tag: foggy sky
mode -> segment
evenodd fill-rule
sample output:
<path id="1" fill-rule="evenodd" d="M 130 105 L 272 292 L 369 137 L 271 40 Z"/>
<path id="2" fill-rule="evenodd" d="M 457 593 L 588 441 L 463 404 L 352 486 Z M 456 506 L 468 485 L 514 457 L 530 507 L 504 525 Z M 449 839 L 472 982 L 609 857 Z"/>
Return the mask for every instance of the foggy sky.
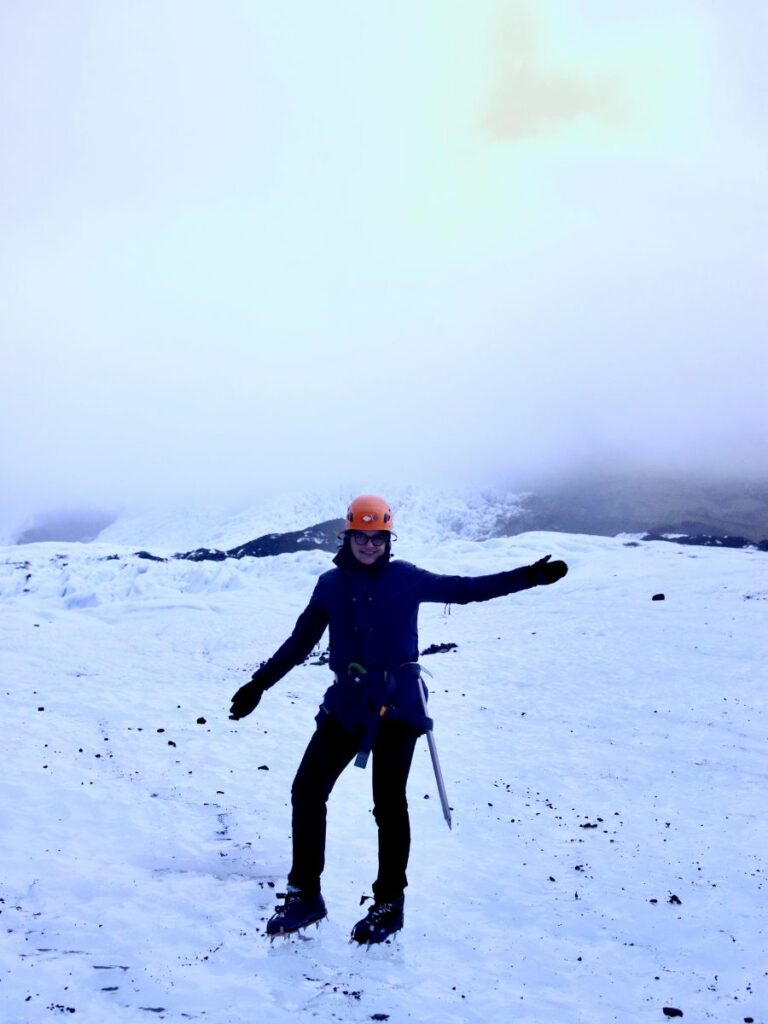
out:
<path id="1" fill-rule="evenodd" d="M 558 0 L 390 3 L 241 0 L 117 4 L 7 1 L 0 6 L 0 334 L 4 369 L 0 417 L 0 522 L 49 508 L 246 495 L 266 486 L 331 483 L 509 481 L 596 463 L 765 473 L 768 444 L 766 321 L 766 7 L 760 2 L 652 1 L 642 5 Z"/>

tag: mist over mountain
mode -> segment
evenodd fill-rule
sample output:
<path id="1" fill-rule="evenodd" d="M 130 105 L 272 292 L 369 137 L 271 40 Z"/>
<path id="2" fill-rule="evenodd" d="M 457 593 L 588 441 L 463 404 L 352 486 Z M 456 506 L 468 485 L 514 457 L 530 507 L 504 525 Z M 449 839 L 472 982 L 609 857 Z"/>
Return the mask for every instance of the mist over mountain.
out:
<path id="1" fill-rule="evenodd" d="M 596 474 L 542 487 L 524 498 L 522 515 L 509 522 L 516 532 L 535 529 L 613 536 L 619 533 L 650 532 L 654 533 L 736 535 L 756 541 L 768 537 L 768 482 L 753 480 L 712 480 L 675 478 L 668 476 L 625 476 Z"/>
<path id="2" fill-rule="evenodd" d="M 768 537 L 768 482 L 755 479 L 710 480 L 656 475 L 595 473 L 541 483 L 526 489 L 485 488 L 448 490 L 408 488 L 386 492 L 396 511 L 397 525 L 404 540 L 416 533 L 423 538 L 455 535 L 476 541 L 540 530 L 610 536 L 625 533 L 732 536 L 758 542 Z M 11 543 L 24 544 L 45 541 L 111 541 L 118 544 L 154 545 L 165 550 L 189 550 L 195 548 L 237 549 L 258 539 L 288 535 L 337 520 L 351 494 L 338 487 L 323 492 L 277 493 L 258 501 L 236 505 L 191 502 L 180 520 L 176 508 L 130 508 L 119 511 L 83 509 L 44 513 L 8 538 Z M 333 539 L 326 529 L 321 546 L 332 545 Z"/>

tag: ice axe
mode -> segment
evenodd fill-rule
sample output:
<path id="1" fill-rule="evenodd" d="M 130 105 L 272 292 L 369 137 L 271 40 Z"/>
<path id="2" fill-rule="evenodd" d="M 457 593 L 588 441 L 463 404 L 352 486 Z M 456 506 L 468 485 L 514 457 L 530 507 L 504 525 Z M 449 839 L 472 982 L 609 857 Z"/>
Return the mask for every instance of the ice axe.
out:
<path id="1" fill-rule="evenodd" d="M 421 676 L 422 671 L 431 677 L 431 673 L 420 666 L 417 681 L 418 690 L 427 726 L 426 736 L 434 772 L 438 791 L 444 817 L 449 828 L 452 828 L 451 810 L 448 800 L 432 728 L 432 721 L 429 717 L 427 708 L 426 689 Z"/>

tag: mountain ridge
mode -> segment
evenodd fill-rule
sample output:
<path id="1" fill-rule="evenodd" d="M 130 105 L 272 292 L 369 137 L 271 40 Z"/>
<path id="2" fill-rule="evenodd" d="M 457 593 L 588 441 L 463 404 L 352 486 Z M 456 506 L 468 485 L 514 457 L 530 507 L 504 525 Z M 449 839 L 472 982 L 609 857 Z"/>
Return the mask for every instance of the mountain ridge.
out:
<path id="1" fill-rule="evenodd" d="M 725 538 L 736 537 L 756 545 L 768 537 L 768 481 L 698 481 L 657 477 L 597 475 L 546 483 L 527 490 L 491 488 L 460 492 L 406 489 L 390 494 L 398 525 L 404 535 L 458 536 L 479 540 L 537 531 L 613 536 L 623 533 Z M 120 514 L 91 510 L 46 515 L 17 535 L 17 545 L 45 541 L 101 541 L 178 551 L 183 548 L 228 551 L 244 545 L 244 536 L 259 541 L 309 531 L 344 522 L 333 515 L 345 504 L 344 494 L 279 495 L 238 508 L 191 504 L 185 513 L 181 535 L 179 518 L 162 510 L 125 510 Z"/>

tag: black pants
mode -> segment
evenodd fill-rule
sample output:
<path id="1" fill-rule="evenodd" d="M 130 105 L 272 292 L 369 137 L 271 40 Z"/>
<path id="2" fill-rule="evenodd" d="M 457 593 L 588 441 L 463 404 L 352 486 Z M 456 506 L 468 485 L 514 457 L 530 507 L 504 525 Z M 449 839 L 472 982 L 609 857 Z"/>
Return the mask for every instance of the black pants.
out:
<path id="1" fill-rule="evenodd" d="M 347 730 L 328 714 L 320 722 L 308 745 L 296 775 L 292 789 L 293 863 L 288 878 L 290 884 L 312 894 L 318 892 L 325 861 L 326 819 L 327 800 L 339 776 L 355 757 L 359 746 L 359 738 Z M 410 848 L 410 827 L 406 794 L 406 785 L 417 737 L 414 731 L 399 723 L 382 721 L 372 749 L 372 786 L 375 818 L 378 828 L 378 874 L 373 886 L 373 897 L 380 902 L 389 902 L 401 896 L 407 884 L 406 871 Z"/>

